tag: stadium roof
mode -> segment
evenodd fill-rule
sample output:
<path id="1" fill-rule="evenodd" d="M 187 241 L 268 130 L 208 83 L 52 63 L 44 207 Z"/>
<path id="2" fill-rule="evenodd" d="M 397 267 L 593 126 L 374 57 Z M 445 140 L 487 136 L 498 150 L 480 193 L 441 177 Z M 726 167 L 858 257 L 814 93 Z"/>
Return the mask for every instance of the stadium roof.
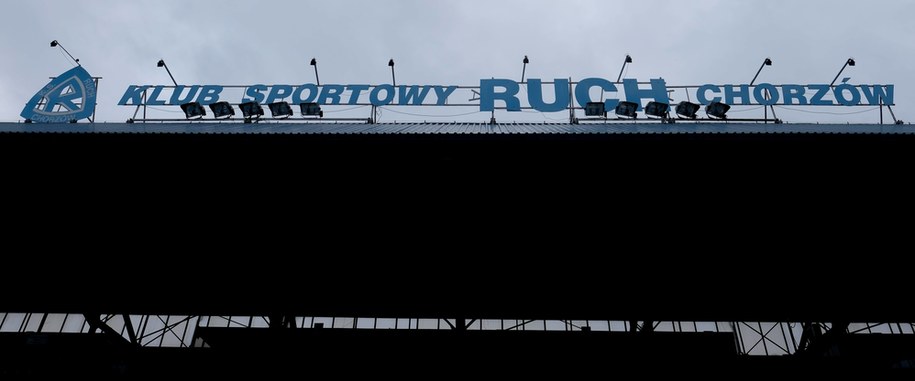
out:
<path id="1" fill-rule="evenodd" d="M 205 122 L 167 123 L 112 123 L 46 124 L 0 123 L 0 133 L 126 133 L 149 134 L 250 134 L 347 135 L 430 134 L 475 134 L 479 135 L 502 134 L 649 134 L 915 134 L 915 126 L 909 125 L 851 124 L 772 124 L 750 123 L 707 123 L 681 122 L 676 124 L 642 123 L 560 124 L 505 123 L 501 124 L 469 123 L 413 123 L 399 124 L 331 123 L 285 123 L 267 122 L 252 124 Z"/>

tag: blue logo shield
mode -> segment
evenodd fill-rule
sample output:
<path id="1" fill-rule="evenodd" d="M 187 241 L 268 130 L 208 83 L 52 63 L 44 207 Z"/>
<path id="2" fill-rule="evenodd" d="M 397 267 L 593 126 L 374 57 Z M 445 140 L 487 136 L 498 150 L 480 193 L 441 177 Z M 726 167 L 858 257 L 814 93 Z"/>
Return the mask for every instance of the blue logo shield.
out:
<path id="1" fill-rule="evenodd" d="M 77 66 L 53 80 L 36 94 L 29 102 L 21 114 L 23 118 L 34 122 L 53 123 L 65 123 L 92 117 L 96 104 L 96 85 L 90 74 L 82 66 Z"/>

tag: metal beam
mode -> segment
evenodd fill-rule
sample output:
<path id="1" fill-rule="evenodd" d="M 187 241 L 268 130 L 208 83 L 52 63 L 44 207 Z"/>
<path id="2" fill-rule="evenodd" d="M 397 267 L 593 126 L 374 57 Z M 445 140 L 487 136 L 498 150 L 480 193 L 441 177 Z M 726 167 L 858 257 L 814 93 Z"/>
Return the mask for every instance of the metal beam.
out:
<path id="1" fill-rule="evenodd" d="M 655 328 L 654 321 L 648 320 L 643 322 L 643 326 L 642 327 L 641 332 L 646 333 L 650 333 L 654 332 Z"/>
<path id="2" fill-rule="evenodd" d="M 128 342 L 120 334 L 100 319 L 100 314 L 84 314 L 84 318 L 85 318 L 90 327 L 89 334 L 95 334 L 97 330 L 105 334 L 114 339 L 122 340 Z"/>
<path id="3" fill-rule="evenodd" d="M 129 315 L 124 313 L 123 318 L 125 322 L 125 327 L 131 344 L 138 345 L 139 343 L 136 332 L 133 325 Z"/>
<path id="4" fill-rule="evenodd" d="M 269 328 L 274 329 L 286 329 L 295 328 L 295 316 L 286 314 L 271 314 L 268 316 L 269 320 Z"/>
<path id="5" fill-rule="evenodd" d="M 831 328 L 824 332 L 822 324 L 809 322 L 803 324 L 803 331 L 797 352 L 800 355 L 823 355 L 835 344 L 845 336 L 849 334 L 849 330 L 850 322 L 844 321 L 833 321 Z"/>

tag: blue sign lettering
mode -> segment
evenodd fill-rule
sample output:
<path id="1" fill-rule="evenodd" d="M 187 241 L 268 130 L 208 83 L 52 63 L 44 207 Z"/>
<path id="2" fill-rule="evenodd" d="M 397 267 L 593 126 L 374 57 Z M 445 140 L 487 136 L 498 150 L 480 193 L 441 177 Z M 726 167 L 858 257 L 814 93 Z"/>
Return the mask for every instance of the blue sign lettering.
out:
<path id="1" fill-rule="evenodd" d="M 515 81 L 504 79 L 495 79 L 485 80 L 481 80 L 480 103 L 480 112 L 490 112 L 495 110 L 495 101 L 498 100 L 505 102 L 506 108 L 510 111 L 521 111 L 521 106 L 517 95 L 520 90 L 519 84 Z M 496 92 L 497 87 L 504 88 L 502 92 Z"/>
<path id="2" fill-rule="evenodd" d="M 880 105 L 882 99 L 882 104 L 894 104 L 894 85 L 890 85 L 882 86 L 884 85 L 866 86 L 862 85 L 860 88 L 869 105 Z"/>
<path id="3" fill-rule="evenodd" d="M 738 86 L 730 85 L 724 85 L 725 99 L 725 103 L 731 105 L 748 105 L 752 104 L 750 97 L 749 85 L 742 85 Z M 740 103 L 736 102 L 736 98 L 740 98 Z"/>
<path id="4" fill-rule="evenodd" d="M 425 86 L 422 87 L 418 86 L 399 86 L 399 105 L 406 105 L 410 104 L 417 105 L 422 105 L 430 90 L 431 92 L 431 87 Z"/>
<path id="5" fill-rule="evenodd" d="M 805 87 L 797 85 L 783 85 L 782 88 L 783 88 L 784 102 L 787 105 L 807 105 L 806 91 Z M 797 101 L 797 103 L 793 102 Z"/>
<path id="6" fill-rule="evenodd" d="M 217 86 L 207 85 L 209 86 L 204 86 L 197 100 L 201 105 L 209 105 L 218 102 L 220 98 L 220 95 L 223 90 L 223 86 Z"/>
<path id="7" fill-rule="evenodd" d="M 151 86 L 137 86 L 131 85 L 127 90 L 118 104 L 126 106 L 127 105 L 139 105 L 143 104 L 144 94 Z"/>
<path id="8" fill-rule="evenodd" d="M 762 105 L 768 106 L 777 104 L 780 98 L 779 94 L 775 86 L 768 84 L 761 84 L 755 88 L 754 92 L 754 96 L 757 102 Z"/>
<path id="9" fill-rule="evenodd" d="M 373 90 L 370 95 L 370 101 L 372 105 L 377 106 L 382 106 L 390 104 L 393 100 L 395 95 L 395 90 L 393 85 L 380 85 Z M 380 94 L 383 90 L 385 93 L 385 98 L 381 98 Z"/>
<path id="10" fill-rule="evenodd" d="M 293 90 L 292 86 L 284 85 L 276 85 L 272 87 L 270 94 L 266 97 L 266 103 L 269 104 L 275 103 L 284 99 L 288 97 L 293 94 Z"/>
<path id="11" fill-rule="evenodd" d="M 153 88 L 153 89 L 146 102 L 147 105 L 158 106 L 163 106 L 167 104 L 165 100 L 160 100 L 159 98 L 165 86 L 157 86 Z"/>
<path id="12" fill-rule="evenodd" d="M 326 105 L 338 105 L 341 103 L 341 99 L 342 95 L 345 90 L 345 87 L 340 85 L 326 85 L 318 99 L 318 103 Z"/>
<path id="13" fill-rule="evenodd" d="M 650 80 L 650 88 L 646 90 L 640 89 L 639 86 L 638 81 L 634 79 L 623 79 L 624 88 L 627 96 L 627 101 L 639 104 L 638 110 L 642 111 L 642 99 L 652 99 L 656 102 L 668 104 L 669 100 L 667 91 L 666 82 L 662 79 L 654 79 Z"/>
<path id="14" fill-rule="evenodd" d="M 348 91 L 351 91 L 351 95 L 350 99 L 348 103 L 350 105 L 355 105 L 357 104 L 362 92 L 369 90 L 371 86 L 367 85 L 350 85 L 346 87 Z"/>
<path id="15" fill-rule="evenodd" d="M 441 86 L 433 86 L 437 97 L 437 101 L 436 105 L 439 106 L 446 105 L 447 101 L 451 94 L 452 94 L 457 90 L 458 86 L 451 86 L 447 87 Z"/>
<path id="16" fill-rule="evenodd" d="M 716 102 L 721 102 L 722 98 L 719 96 L 709 99 L 708 96 L 709 92 L 713 92 L 715 94 L 721 94 L 721 88 L 715 85 L 707 84 L 698 88 L 697 97 L 701 105 L 707 105 Z"/>
<path id="17" fill-rule="evenodd" d="M 518 112 L 526 107 L 541 112 L 561 112 L 576 104 L 581 108 L 594 100 L 591 92 L 599 88 L 606 97 L 597 101 L 604 102 L 608 110 L 614 109 L 622 99 L 638 104 L 640 108 L 648 101 L 670 104 L 667 82 L 661 77 L 642 84 L 635 79 L 625 79 L 621 86 L 602 78 L 587 78 L 576 83 L 566 79 L 555 79 L 552 83 L 552 94 L 545 94 L 545 83 L 540 79 L 530 79 L 525 85 L 511 79 L 481 79 L 478 99 L 480 112 L 490 112 L 498 108 Z M 240 101 L 267 104 L 284 101 L 298 104 L 315 102 L 322 105 L 424 106 L 443 106 L 449 104 L 449 99 L 458 90 L 458 86 L 423 85 L 395 86 L 389 84 L 379 85 L 325 85 L 305 84 L 297 86 L 256 84 L 246 87 L 235 87 L 244 93 Z M 753 86 L 745 84 L 731 85 L 708 84 L 696 87 L 688 87 L 700 104 L 707 105 L 713 102 L 723 102 L 733 106 L 776 105 L 825 106 L 894 105 L 894 85 L 851 85 L 847 81 L 835 86 L 820 84 L 799 85 L 795 84 L 778 85 L 763 83 Z M 218 102 L 227 87 L 211 85 L 167 86 L 132 85 L 127 88 L 118 104 L 126 106 L 146 105 L 157 106 L 175 106 L 191 102 L 207 105 Z M 81 110 L 86 103 L 82 95 L 90 93 L 84 78 L 71 76 L 55 80 L 39 93 L 29 109 L 48 113 L 54 106 L 59 110 Z M 526 104 L 519 97 L 522 85 L 528 86 Z M 429 96 L 434 92 L 435 101 Z M 91 92 L 94 100 L 94 85 Z"/>
<path id="18" fill-rule="evenodd" d="M 263 93 L 268 90 L 268 86 L 260 84 L 259 84 L 248 87 L 245 92 L 245 96 L 242 100 L 242 103 L 255 102 L 260 104 L 264 103 L 266 97 Z"/>
<path id="19" fill-rule="evenodd" d="M 568 79 L 556 79 L 554 84 L 555 100 L 553 103 L 546 103 L 543 98 L 542 81 L 539 79 L 530 79 L 528 86 L 528 100 L 532 108 L 541 112 L 559 112 L 567 109 L 571 101 L 569 92 L 570 84 Z"/>
<path id="20" fill-rule="evenodd" d="M 605 79 L 597 78 L 589 78 L 581 81 L 579 83 L 575 90 L 575 96 L 580 107 L 585 107 L 587 103 L 592 102 L 592 98 L 590 96 L 590 90 L 595 87 L 600 87 L 604 92 L 617 93 L 617 88 L 615 84 Z M 606 100 L 606 109 L 611 110 L 616 108 L 620 100 Z"/>
<path id="21" fill-rule="evenodd" d="M 318 87 L 313 84 L 308 84 L 297 87 L 292 96 L 293 102 L 297 104 L 306 103 L 312 103 L 317 97 L 319 93 Z M 302 93 L 308 90 L 308 98 L 302 98 Z"/>
<path id="22" fill-rule="evenodd" d="M 822 85 L 808 85 L 808 88 L 816 91 L 811 100 L 809 104 L 817 106 L 822 105 L 830 105 L 834 104 L 830 101 L 824 100 L 822 99 L 829 93 L 830 86 L 824 84 Z"/>
<path id="23" fill-rule="evenodd" d="M 195 85 L 191 86 L 187 96 L 181 99 L 181 95 L 184 90 L 187 86 L 177 86 L 170 100 L 170 104 L 178 104 L 178 105 L 191 102 L 192 100 L 196 98 L 201 86 Z"/>

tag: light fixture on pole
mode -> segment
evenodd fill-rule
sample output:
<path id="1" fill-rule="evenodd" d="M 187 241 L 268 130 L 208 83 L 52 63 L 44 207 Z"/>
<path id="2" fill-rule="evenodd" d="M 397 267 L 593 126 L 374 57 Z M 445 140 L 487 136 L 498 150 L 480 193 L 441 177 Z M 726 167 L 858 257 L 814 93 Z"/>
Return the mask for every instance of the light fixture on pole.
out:
<path id="1" fill-rule="evenodd" d="M 393 59 L 390 59 L 389 63 L 387 65 L 391 67 L 392 75 L 392 82 L 393 86 L 397 87 L 396 82 L 395 72 L 394 69 L 395 63 Z"/>
<path id="2" fill-rule="evenodd" d="M 70 58 L 72 60 L 79 66 L 81 66 L 80 61 L 80 60 L 73 57 L 66 49 L 63 45 L 58 42 L 58 40 L 54 40 L 50 43 L 50 47 L 54 48 L 59 46 Z"/>
<path id="3" fill-rule="evenodd" d="M 169 69 L 164 60 L 160 59 L 157 64 L 157 67 L 162 68 L 164 67 L 168 73 L 171 79 L 177 88 L 178 84 Z"/>
<path id="4" fill-rule="evenodd" d="M 856 62 L 853 58 L 849 58 L 844 65 L 830 85 L 830 87 L 834 85 L 837 81 L 841 75 L 844 70 L 849 66 L 856 66 Z"/>
<path id="5" fill-rule="evenodd" d="M 625 71 L 627 65 L 633 62 L 631 56 L 627 54 L 623 65 L 617 80 L 616 83 L 620 83 L 620 82 Z"/>
<path id="6" fill-rule="evenodd" d="M 527 55 L 525 55 L 523 61 L 523 68 L 521 80 L 521 83 L 524 83 L 526 74 L 526 67 L 530 62 L 530 61 Z"/>
<path id="7" fill-rule="evenodd" d="M 313 58 L 310 63 L 310 65 L 314 67 L 316 82 L 317 86 L 321 86 L 318 74 L 317 62 L 316 58 Z"/>
<path id="8" fill-rule="evenodd" d="M 628 64 L 632 63 L 633 61 L 631 56 L 627 54 L 625 58 L 624 62 L 617 80 L 616 83 L 620 83 L 623 75 Z M 602 87 L 600 97 L 602 101 L 604 97 L 604 90 Z"/>
<path id="9" fill-rule="evenodd" d="M 772 66 L 773 62 L 770 58 L 766 58 L 751 82 L 750 83 L 750 87 L 754 86 L 755 83 L 763 69 L 767 66 Z M 774 105 L 767 106 L 763 105 L 764 113 L 764 123 L 768 123 L 768 113 L 770 106 L 772 111 L 773 115 L 776 119 L 776 123 L 780 123 L 779 122 L 775 113 Z M 770 95 L 768 89 L 766 89 L 765 94 L 765 99 L 769 101 Z"/>
<path id="10" fill-rule="evenodd" d="M 773 62 L 770 58 L 766 58 L 758 71 L 754 77 L 749 86 L 753 86 L 758 77 L 765 66 L 772 66 Z"/>

